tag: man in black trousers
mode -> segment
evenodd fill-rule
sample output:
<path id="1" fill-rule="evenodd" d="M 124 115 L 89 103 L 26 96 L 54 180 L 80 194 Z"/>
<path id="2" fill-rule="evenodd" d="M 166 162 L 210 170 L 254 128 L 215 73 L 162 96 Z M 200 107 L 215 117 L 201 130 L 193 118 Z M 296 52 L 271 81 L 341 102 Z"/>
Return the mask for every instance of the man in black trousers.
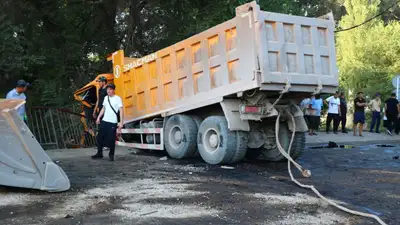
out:
<path id="1" fill-rule="evenodd" d="M 334 95 L 326 99 L 324 103 L 328 105 L 328 113 L 326 123 L 326 132 L 329 133 L 330 133 L 330 126 L 333 120 L 333 131 L 336 135 L 338 130 L 339 124 L 339 118 L 341 114 L 340 111 L 340 105 L 339 92 L 336 92 Z"/>
<path id="2" fill-rule="evenodd" d="M 385 114 L 387 118 L 388 124 L 387 129 L 387 133 L 390 135 L 392 135 L 393 128 L 394 129 L 396 134 L 400 133 L 399 132 L 398 120 L 399 116 L 400 108 L 399 101 L 398 101 L 395 93 L 392 93 L 390 98 L 385 102 Z"/>
<path id="3" fill-rule="evenodd" d="M 107 147 L 110 149 L 109 154 L 109 160 L 114 161 L 115 144 L 117 132 L 117 130 L 121 131 L 123 124 L 123 104 L 121 98 L 115 94 L 115 88 L 116 88 L 114 84 L 108 84 L 107 87 L 107 93 L 108 95 L 104 98 L 103 107 L 97 119 L 96 123 L 101 125 L 97 137 L 98 144 L 97 148 L 98 148 L 97 154 L 93 155 L 91 159 L 99 159 L 103 158 L 103 147 Z"/>
<path id="4" fill-rule="evenodd" d="M 347 103 L 345 98 L 345 94 L 342 92 L 340 95 L 340 114 L 339 119 L 341 124 L 342 132 L 343 133 L 348 133 L 346 129 L 347 115 Z"/>

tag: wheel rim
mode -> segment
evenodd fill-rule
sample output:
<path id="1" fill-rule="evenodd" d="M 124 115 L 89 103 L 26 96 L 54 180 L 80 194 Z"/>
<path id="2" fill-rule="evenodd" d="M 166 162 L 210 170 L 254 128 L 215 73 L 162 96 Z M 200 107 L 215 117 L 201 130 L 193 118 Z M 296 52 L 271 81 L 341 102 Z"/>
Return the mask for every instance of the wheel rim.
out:
<path id="1" fill-rule="evenodd" d="M 179 147 L 182 143 L 183 138 L 182 131 L 180 127 L 176 125 L 176 126 L 173 127 L 169 133 L 169 142 L 172 147 L 176 149 L 176 148 L 180 148 Z"/>
<path id="2" fill-rule="evenodd" d="M 202 139 L 203 139 L 202 141 L 206 151 L 211 153 L 217 151 L 220 145 L 220 139 L 218 133 L 215 129 L 208 129 L 204 134 Z"/>

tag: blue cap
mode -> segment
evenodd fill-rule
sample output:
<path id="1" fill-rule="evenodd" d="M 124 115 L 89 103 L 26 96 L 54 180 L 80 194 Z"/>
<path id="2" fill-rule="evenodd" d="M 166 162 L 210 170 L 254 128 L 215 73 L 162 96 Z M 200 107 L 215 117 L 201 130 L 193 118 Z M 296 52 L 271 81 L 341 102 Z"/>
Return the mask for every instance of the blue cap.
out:
<path id="1" fill-rule="evenodd" d="M 30 83 L 29 83 L 24 80 L 18 80 L 16 84 L 16 87 L 25 87 L 30 86 Z"/>

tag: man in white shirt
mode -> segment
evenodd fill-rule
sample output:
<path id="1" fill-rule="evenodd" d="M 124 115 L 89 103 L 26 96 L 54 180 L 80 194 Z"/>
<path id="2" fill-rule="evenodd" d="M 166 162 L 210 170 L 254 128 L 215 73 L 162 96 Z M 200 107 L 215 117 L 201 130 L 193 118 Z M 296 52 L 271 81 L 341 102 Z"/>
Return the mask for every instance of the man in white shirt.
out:
<path id="1" fill-rule="evenodd" d="M 329 133 L 330 131 L 330 126 L 333 119 L 333 131 L 336 135 L 338 130 L 339 125 L 340 107 L 339 91 L 338 93 L 337 91 L 334 95 L 326 99 L 325 102 L 328 106 L 328 114 L 326 124 L 326 132 Z"/>
<path id="2" fill-rule="evenodd" d="M 109 160 L 114 161 L 115 144 L 117 132 L 117 128 L 120 132 L 123 126 L 123 117 L 124 119 L 123 110 L 123 104 L 121 98 L 115 94 L 115 88 L 116 88 L 114 84 L 107 84 L 107 96 L 104 98 L 103 107 L 97 119 L 96 123 L 101 125 L 97 137 L 97 146 L 98 150 L 96 154 L 92 156 L 92 159 L 99 159 L 103 158 L 103 147 L 107 147 L 110 149 L 109 154 Z M 100 122 L 100 117 L 102 119 Z"/>
<path id="3" fill-rule="evenodd" d="M 379 128 L 380 130 L 381 116 L 381 109 L 382 105 L 380 95 L 381 94 L 377 93 L 374 99 L 369 102 L 371 103 L 368 104 L 372 112 L 372 120 L 370 128 L 370 132 L 373 132 L 376 123 L 376 130 L 375 128 L 376 133 L 380 133 Z"/>

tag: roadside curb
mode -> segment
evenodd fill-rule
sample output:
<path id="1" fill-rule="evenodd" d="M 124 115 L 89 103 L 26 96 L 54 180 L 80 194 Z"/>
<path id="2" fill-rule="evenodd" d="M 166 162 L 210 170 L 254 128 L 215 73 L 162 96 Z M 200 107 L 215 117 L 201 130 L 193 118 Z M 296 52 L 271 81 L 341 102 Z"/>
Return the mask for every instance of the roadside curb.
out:
<path id="1" fill-rule="evenodd" d="M 384 142 L 384 144 L 400 144 L 400 140 L 375 140 L 369 141 L 371 140 L 361 141 L 348 141 L 350 140 L 344 141 L 333 141 L 332 139 L 332 142 L 334 142 L 338 144 L 339 145 L 350 145 L 354 146 L 367 145 L 375 144 Z M 329 140 L 324 142 L 323 141 L 315 142 L 306 142 L 306 146 L 310 146 L 327 145 L 329 142 Z"/>

